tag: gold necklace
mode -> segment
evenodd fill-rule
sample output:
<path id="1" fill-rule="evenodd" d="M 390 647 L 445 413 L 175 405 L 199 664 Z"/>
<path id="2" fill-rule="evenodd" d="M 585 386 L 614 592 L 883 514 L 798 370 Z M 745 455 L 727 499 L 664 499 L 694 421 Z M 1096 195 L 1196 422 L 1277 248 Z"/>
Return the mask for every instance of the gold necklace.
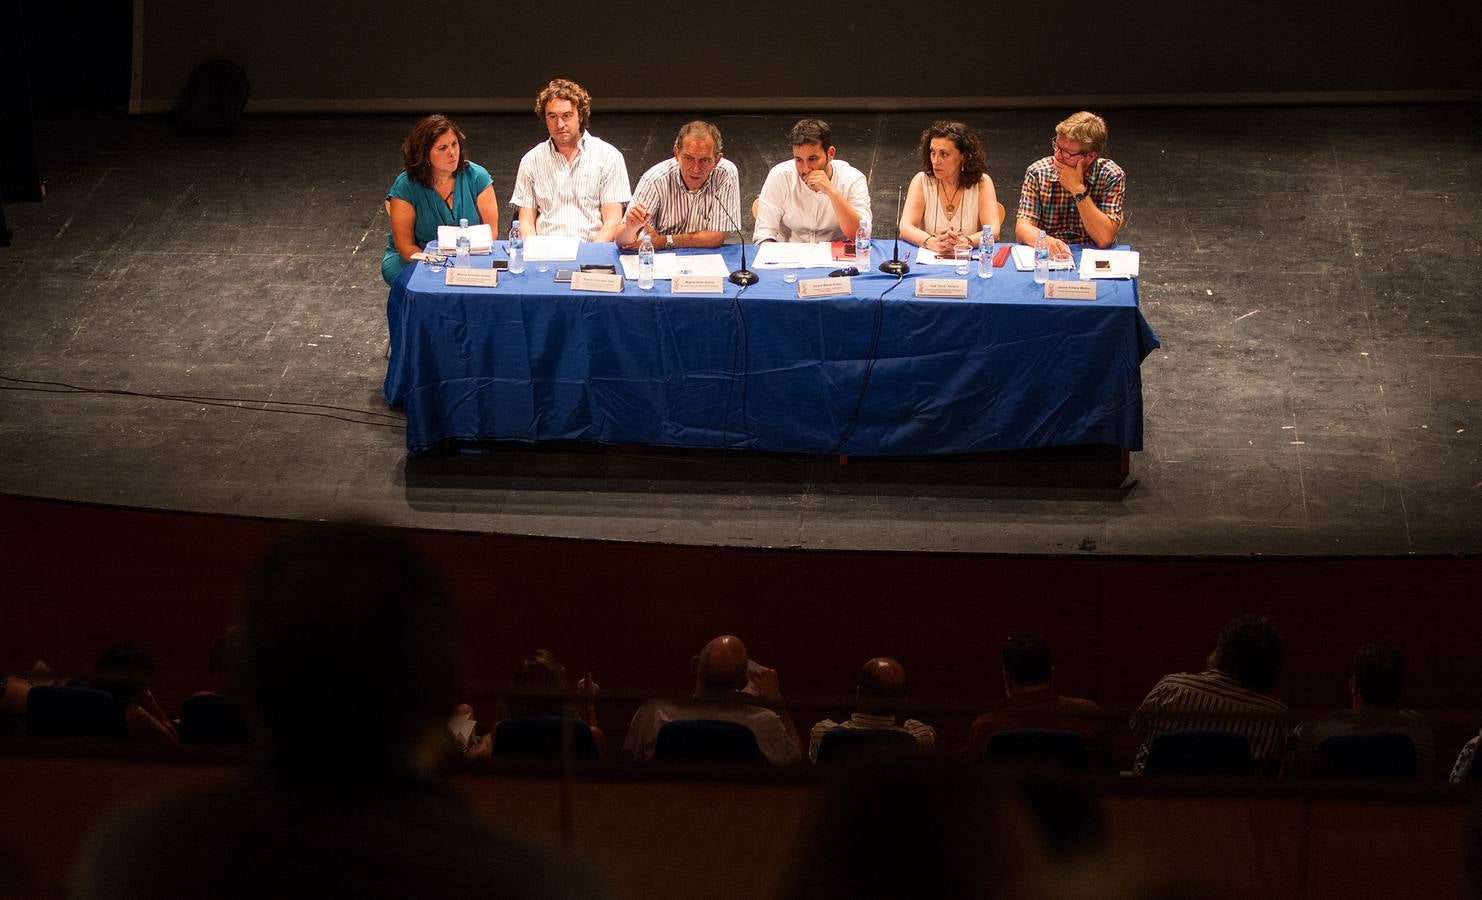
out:
<path id="1" fill-rule="evenodd" d="M 944 201 L 943 206 L 945 213 L 948 218 L 952 217 L 956 210 L 956 201 L 962 191 L 962 186 L 958 185 L 957 191 L 949 197 L 945 196 L 942 187 L 942 183 L 939 179 L 938 184 L 939 195 Z"/>

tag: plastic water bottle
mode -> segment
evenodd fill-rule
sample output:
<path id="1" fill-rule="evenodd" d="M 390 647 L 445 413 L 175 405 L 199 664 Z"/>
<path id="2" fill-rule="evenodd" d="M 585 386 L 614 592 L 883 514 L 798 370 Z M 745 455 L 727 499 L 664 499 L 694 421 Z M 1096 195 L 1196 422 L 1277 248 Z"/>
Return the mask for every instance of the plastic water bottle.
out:
<path id="1" fill-rule="evenodd" d="M 460 217 L 456 241 L 456 267 L 467 270 L 470 266 L 470 257 L 471 241 L 468 230 L 468 220 Z"/>
<path id="2" fill-rule="evenodd" d="M 979 250 L 979 257 L 977 273 L 980 279 L 989 279 L 993 277 L 993 259 L 995 242 L 991 225 L 984 224 L 980 235 Z"/>
<path id="3" fill-rule="evenodd" d="M 638 253 L 639 267 L 638 287 L 643 290 L 651 290 L 654 285 L 654 247 L 649 232 L 643 231 Z"/>
<path id="4" fill-rule="evenodd" d="M 510 228 L 507 253 L 509 259 L 508 270 L 513 275 L 518 275 L 523 273 L 525 269 L 524 248 L 524 242 L 519 220 L 515 219 L 512 223 Z"/>
<path id="5" fill-rule="evenodd" d="M 871 239 L 871 225 L 869 217 L 861 217 L 855 236 L 856 254 L 856 266 L 862 274 L 870 271 Z"/>
<path id="6" fill-rule="evenodd" d="M 1035 261 L 1033 278 L 1035 283 L 1044 284 L 1048 282 L 1049 268 L 1049 249 L 1047 236 L 1044 231 L 1040 229 L 1036 242 L 1034 256 Z"/>

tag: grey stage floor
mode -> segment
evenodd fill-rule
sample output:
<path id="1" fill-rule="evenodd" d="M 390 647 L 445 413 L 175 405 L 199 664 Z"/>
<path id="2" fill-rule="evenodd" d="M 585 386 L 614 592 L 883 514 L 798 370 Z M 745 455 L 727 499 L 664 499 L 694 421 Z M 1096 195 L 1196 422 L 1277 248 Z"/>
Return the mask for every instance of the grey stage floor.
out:
<path id="1" fill-rule="evenodd" d="M 410 117 L 254 119 L 233 141 L 184 140 L 166 122 L 92 118 L 43 123 L 50 191 L 45 203 L 6 206 L 16 243 L 0 254 L 0 492 L 153 507 L 298 519 L 353 512 L 387 522 L 442 529 L 717 545 L 1052 554 L 1452 554 L 1482 550 L 1482 429 L 1476 401 L 1482 379 L 1479 237 L 1482 233 L 1482 131 L 1476 106 L 1110 111 L 1110 155 L 1129 172 L 1127 239 L 1143 253 L 1142 308 L 1165 345 L 1143 363 L 1146 441 L 1122 487 L 1004 476 L 995 462 L 855 463 L 706 455 L 670 456 L 626 447 L 603 453 L 511 450 L 491 458 L 407 464 L 400 423 L 379 397 L 386 333 L 379 265 L 387 223 L 381 207 Z M 879 221 L 914 168 L 913 142 L 931 113 L 833 116 L 839 155 L 869 172 Z M 985 132 L 998 196 L 1013 212 L 1025 163 L 1043 154 L 1060 111 L 991 111 L 959 115 Z M 518 156 L 544 135 L 533 116 L 464 117 L 471 157 L 490 167 L 501 199 L 508 197 Z M 751 197 L 769 165 L 790 154 L 783 137 L 793 115 L 716 116 Z M 624 150 L 633 179 L 667 152 L 680 116 L 600 113 L 591 128 Z"/>

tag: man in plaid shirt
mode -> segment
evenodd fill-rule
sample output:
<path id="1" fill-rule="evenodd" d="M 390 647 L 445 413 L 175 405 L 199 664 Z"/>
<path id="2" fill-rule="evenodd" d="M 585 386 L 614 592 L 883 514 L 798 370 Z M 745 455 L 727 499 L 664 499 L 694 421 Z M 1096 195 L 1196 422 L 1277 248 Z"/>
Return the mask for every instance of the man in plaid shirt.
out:
<path id="1" fill-rule="evenodd" d="M 1068 244 L 1093 244 L 1104 249 L 1114 244 L 1124 216 L 1125 173 L 1115 162 L 1101 156 L 1107 142 L 1107 128 L 1103 118 L 1082 110 L 1058 123 L 1052 143 L 1053 154 L 1028 166 L 1020 195 L 1015 234 L 1019 242 L 1033 246 L 1041 229 L 1046 232 L 1052 258 L 1069 257 Z"/>

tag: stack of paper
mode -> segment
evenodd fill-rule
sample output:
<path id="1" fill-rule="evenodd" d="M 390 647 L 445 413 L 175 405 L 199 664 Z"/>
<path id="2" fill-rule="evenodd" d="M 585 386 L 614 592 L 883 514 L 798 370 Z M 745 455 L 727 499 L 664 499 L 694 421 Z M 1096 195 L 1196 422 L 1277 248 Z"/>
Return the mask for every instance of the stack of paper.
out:
<path id="1" fill-rule="evenodd" d="M 468 230 L 471 246 L 469 251 L 473 254 L 490 254 L 494 240 L 491 227 L 487 224 L 469 225 Z M 437 241 L 439 252 L 451 256 L 456 252 L 458 226 L 439 225 Z"/>
<path id="2" fill-rule="evenodd" d="M 921 265 L 931 265 L 952 266 L 956 264 L 955 256 L 949 255 L 940 255 L 935 252 L 923 247 L 916 250 L 916 264 Z M 976 259 L 977 251 L 973 249 L 971 258 Z"/>
<path id="3" fill-rule="evenodd" d="M 797 243 L 770 241 L 759 244 L 753 264 L 759 268 L 835 268 L 839 263 L 833 259 L 831 245 L 827 243 Z"/>
<path id="4" fill-rule="evenodd" d="M 654 280 L 671 280 L 676 276 L 714 276 L 725 277 L 730 274 L 721 254 L 688 254 L 682 255 L 671 252 L 655 253 L 654 270 Z M 639 276 L 640 264 L 637 255 L 625 254 L 619 257 L 625 278 L 635 282 Z"/>

